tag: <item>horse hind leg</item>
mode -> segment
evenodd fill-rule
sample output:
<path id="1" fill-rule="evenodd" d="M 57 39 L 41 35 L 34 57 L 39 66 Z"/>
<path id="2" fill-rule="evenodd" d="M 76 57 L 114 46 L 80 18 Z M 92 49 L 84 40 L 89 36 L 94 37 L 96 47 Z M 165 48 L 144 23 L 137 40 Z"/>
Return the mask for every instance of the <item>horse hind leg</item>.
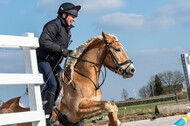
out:
<path id="1" fill-rule="evenodd" d="M 2 109 L 1 111 L 0 109 L 0 114 L 12 113 L 13 111 L 10 109 Z M 10 125 L 3 125 L 6 126 L 18 126 L 16 124 L 12 124 Z"/>
<path id="2" fill-rule="evenodd" d="M 0 109 L 0 114 L 13 113 L 13 110 L 12 110 L 8 108 L 2 108 L 4 109 Z"/>

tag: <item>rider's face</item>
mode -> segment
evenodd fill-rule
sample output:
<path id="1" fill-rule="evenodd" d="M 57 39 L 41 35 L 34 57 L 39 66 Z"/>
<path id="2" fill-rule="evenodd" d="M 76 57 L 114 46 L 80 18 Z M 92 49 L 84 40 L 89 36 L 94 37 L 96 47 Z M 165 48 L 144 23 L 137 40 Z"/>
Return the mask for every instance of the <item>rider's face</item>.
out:
<path id="1" fill-rule="evenodd" d="M 75 22 L 75 17 L 76 16 L 72 15 L 69 14 L 66 19 L 66 21 L 69 26 L 74 22 Z M 62 17 L 65 18 L 66 16 L 67 15 L 63 13 Z"/>

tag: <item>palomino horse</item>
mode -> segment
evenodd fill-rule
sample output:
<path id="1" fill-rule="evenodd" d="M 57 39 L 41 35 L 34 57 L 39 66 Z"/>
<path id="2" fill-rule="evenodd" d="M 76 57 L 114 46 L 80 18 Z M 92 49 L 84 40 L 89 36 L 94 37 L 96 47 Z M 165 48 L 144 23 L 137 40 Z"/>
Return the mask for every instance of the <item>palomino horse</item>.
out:
<path id="1" fill-rule="evenodd" d="M 102 93 L 101 92 L 100 86 L 98 82 L 101 69 L 102 65 L 106 66 L 108 68 L 112 71 L 120 75 L 124 78 L 129 78 L 134 75 L 135 69 L 131 61 L 127 56 L 121 44 L 118 40 L 117 37 L 112 34 L 108 35 L 102 32 L 102 36 L 97 36 L 88 40 L 88 41 L 77 48 L 69 59 L 67 63 L 67 69 L 63 71 L 60 75 L 60 80 L 63 87 L 63 96 L 59 106 L 53 114 L 53 120 L 58 120 L 61 122 L 65 122 L 59 118 L 64 117 L 66 116 L 68 122 L 75 123 L 80 121 L 84 119 L 87 119 L 106 112 L 108 113 L 109 121 L 109 126 L 118 126 L 121 124 L 117 117 L 118 109 L 116 105 L 107 101 L 100 101 Z M 4 103 L 0 110 L 5 110 L 15 112 L 24 111 L 29 110 L 21 108 L 18 104 L 19 98 L 20 97 L 9 100 L 8 102 Z M 60 123 L 59 126 L 66 126 L 70 124 L 62 124 Z M 60 117 L 54 113 L 62 113 Z M 70 75 L 66 77 L 66 73 Z M 19 126 L 27 125 L 22 124 Z M 28 123 L 30 125 L 32 124 Z"/>

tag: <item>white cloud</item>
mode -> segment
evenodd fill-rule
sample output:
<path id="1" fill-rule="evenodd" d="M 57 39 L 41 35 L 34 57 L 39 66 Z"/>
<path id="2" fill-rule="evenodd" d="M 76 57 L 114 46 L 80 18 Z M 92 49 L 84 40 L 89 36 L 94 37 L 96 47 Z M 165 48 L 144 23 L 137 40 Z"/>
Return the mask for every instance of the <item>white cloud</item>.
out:
<path id="1" fill-rule="evenodd" d="M 102 16 L 102 17 L 97 20 L 99 21 L 97 21 L 100 26 L 101 27 L 112 28 L 125 29 L 126 27 L 126 30 L 130 30 L 134 29 L 135 30 L 141 29 L 146 25 L 143 23 L 147 23 L 145 21 L 145 17 L 142 15 L 130 14 L 119 12 L 115 12 L 117 13 L 113 13 L 108 15 Z"/>
<path id="2" fill-rule="evenodd" d="M 9 0 L 0 0 L 0 4 L 8 4 L 9 2 Z"/>
<path id="3" fill-rule="evenodd" d="M 108 11 L 116 10 L 126 6 L 126 2 L 123 0 L 103 0 L 105 1 L 99 0 L 82 0 L 81 4 L 82 6 L 82 10 L 84 14 L 98 13 Z"/>
<path id="4" fill-rule="evenodd" d="M 190 21 L 190 14 L 189 16 L 190 10 L 190 1 L 184 0 L 172 0 L 174 1 L 170 1 L 170 3 L 159 8 L 153 12 L 152 13 L 151 15 L 147 16 L 134 14 L 130 14 L 121 12 L 116 12 L 111 14 L 105 15 L 101 17 L 97 20 L 99 27 L 104 28 L 108 28 L 106 29 L 112 28 L 116 28 L 120 30 L 131 31 L 153 31 L 163 29 L 167 29 L 167 28 L 177 24 L 182 24 L 189 23 Z"/>
<path id="5" fill-rule="evenodd" d="M 114 13 L 100 17 L 97 21 L 97 22 L 99 25 L 99 27 L 109 28 L 114 28 L 126 31 L 148 31 L 164 29 L 169 27 L 177 23 L 176 22 L 174 19 L 173 19 L 169 17 L 165 16 L 156 16 L 158 17 L 150 16 L 146 17 L 142 15 L 130 14 L 125 13 L 121 12 L 117 12 L 115 13 Z"/>
<path id="6" fill-rule="evenodd" d="M 188 50 L 182 47 L 172 47 L 174 48 L 169 48 L 155 49 L 141 50 L 133 53 L 132 55 L 137 56 L 143 56 L 141 55 L 145 56 L 145 55 L 147 56 L 154 55 L 152 56 L 162 54 L 173 53 L 173 52 L 181 54 L 179 53 L 183 53 L 187 51 Z"/>
<path id="7" fill-rule="evenodd" d="M 56 14 L 60 4 L 62 4 L 60 2 L 53 0 L 40 0 L 37 4 L 37 9 L 38 9 L 45 12 L 46 13 L 48 13 L 48 15 L 55 15 Z"/>
<path id="8" fill-rule="evenodd" d="M 16 15 L 22 15 L 26 14 L 26 10 L 21 10 L 17 12 Z"/>
<path id="9" fill-rule="evenodd" d="M 84 15 L 92 14 L 92 13 L 94 14 L 107 11 L 111 11 L 114 10 L 119 9 L 126 6 L 126 4 L 125 0 L 103 0 L 105 1 L 99 0 L 79 0 L 81 1 L 73 0 L 68 1 L 76 5 L 80 5 L 82 6 L 81 10 L 81 14 Z M 46 12 L 51 14 L 58 10 L 59 6 L 63 3 L 62 2 L 53 0 L 40 0 L 37 4 L 37 8 L 42 10 L 46 11 Z"/>

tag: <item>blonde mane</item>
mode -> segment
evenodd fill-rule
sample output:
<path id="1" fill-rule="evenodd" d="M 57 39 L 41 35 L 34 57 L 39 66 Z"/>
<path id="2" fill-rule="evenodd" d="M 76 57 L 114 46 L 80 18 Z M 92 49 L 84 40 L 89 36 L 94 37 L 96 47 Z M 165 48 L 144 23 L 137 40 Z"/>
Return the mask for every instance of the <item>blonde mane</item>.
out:
<path id="1" fill-rule="evenodd" d="M 69 82 L 67 82 L 67 84 L 71 83 L 73 79 L 73 73 L 74 67 L 77 62 L 77 58 L 79 58 L 86 48 L 94 41 L 99 39 L 103 39 L 102 35 L 98 35 L 100 36 L 96 36 L 88 40 L 77 48 L 76 49 L 71 56 L 76 58 L 74 58 L 69 57 L 68 59 L 68 63 L 67 60 L 64 64 L 64 68 L 62 72 L 61 73 L 62 78 L 64 78 L 64 74 L 65 70 L 70 69 L 71 71 L 71 78 Z M 118 41 L 117 37 L 112 34 L 109 34 L 109 35 L 115 37 Z"/>

